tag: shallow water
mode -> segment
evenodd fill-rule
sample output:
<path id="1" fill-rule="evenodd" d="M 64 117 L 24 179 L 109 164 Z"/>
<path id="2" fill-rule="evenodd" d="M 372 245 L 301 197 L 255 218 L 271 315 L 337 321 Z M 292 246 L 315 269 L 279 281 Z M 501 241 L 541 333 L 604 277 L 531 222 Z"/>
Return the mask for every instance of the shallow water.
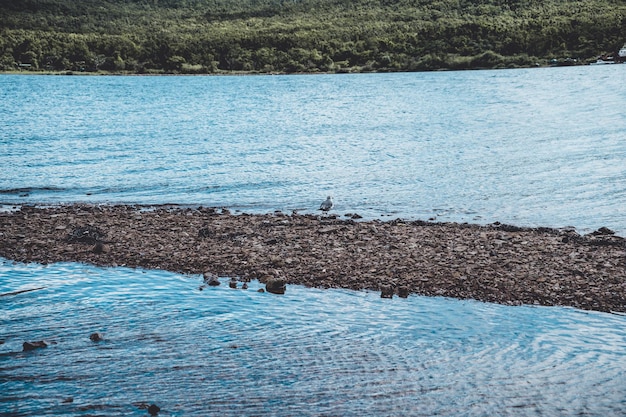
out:
<path id="1" fill-rule="evenodd" d="M 302 209 L 313 212 L 328 193 L 336 197 L 336 213 L 356 212 L 368 218 L 402 218 L 487 223 L 498 221 L 524 226 L 575 227 L 585 233 L 604 226 L 626 234 L 626 65 L 609 65 L 561 68 L 423 73 L 217 77 L 165 77 L 111 76 L 77 77 L 0 75 L 0 167 L 0 203 L 69 202 L 175 203 L 227 207 L 248 212 Z"/>
<path id="2" fill-rule="evenodd" d="M 302 209 L 313 213 L 328 193 L 335 196 L 337 213 L 356 212 L 370 219 L 397 217 L 556 227 L 571 225 L 586 233 L 603 225 L 626 234 L 626 89 L 624 65 L 546 69 L 397 74 L 236 77 L 59 77 L 0 75 L 0 204 L 91 202 L 224 206 L 249 212 Z M 0 260 L 0 293 L 40 287 L 46 288 L 0 298 L 0 415 L 126 416 L 147 414 L 140 403 L 157 403 L 163 415 L 300 415 L 609 416 L 626 415 L 626 319 L 622 316 L 563 308 L 513 307 L 437 298 L 382 299 L 375 293 L 289 287 L 286 296 L 257 293 L 258 282 L 245 291 L 221 287 L 198 291 L 201 277 L 121 268 L 102 269 L 79 264 L 23 265 Z M 46 339 L 52 343 L 48 348 L 22 353 L 22 342 Z M 105 340 L 96 344 L 88 339 L 92 332 L 104 332 Z"/>
<path id="3" fill-rule="evenodd" d="M 0 414 L 15 416 L 147 415 L 138 405 L 154 403 L 161 407 L 161 416 L 204 415 L 276 415 L 492 416 L 497 415 L 531 416 L 554 415 L 616 416 L 626 414 L 626 317 L 557 307 L 510 307 L 476 302 L 412 296 L 407 299 L 381 299 L 377 293 L 317 289 L 289 286 L 284 296 L 256 292 L 260 284 L 252 282 L 249 290 L 227 288 L 225 278 L 222 286 L 199 291 L 202 277 L 122 268 L 98 268 L 81 264 L 23 265 L 0 260 L 0 293 L 45 286 L 44 289 L 0 298 Z M 22 353 L 23 341 L 53 341 L 48 348 Z M 104 332 L 105 341 L 94 343 L 88 338 L 92 332 Z"/>

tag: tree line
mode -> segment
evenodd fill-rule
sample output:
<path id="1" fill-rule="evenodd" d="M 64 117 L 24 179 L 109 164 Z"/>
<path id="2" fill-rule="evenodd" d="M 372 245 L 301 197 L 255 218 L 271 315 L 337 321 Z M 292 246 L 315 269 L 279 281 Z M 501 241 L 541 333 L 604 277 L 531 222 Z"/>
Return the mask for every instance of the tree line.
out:
<path id="1" fill-rule="evenodd" d="M 140 73 L 305 72 L 417 71 L 422 70 L 521 67 L 545 64 L 551 60 L 573 58 L 583 63 L 603 54 L 614 54 L 626 41 L 626 3 L 620 0 L 227 0 L 44 0 L 5 0 L 0 3 L 0 70 L 101 71 Z"/>

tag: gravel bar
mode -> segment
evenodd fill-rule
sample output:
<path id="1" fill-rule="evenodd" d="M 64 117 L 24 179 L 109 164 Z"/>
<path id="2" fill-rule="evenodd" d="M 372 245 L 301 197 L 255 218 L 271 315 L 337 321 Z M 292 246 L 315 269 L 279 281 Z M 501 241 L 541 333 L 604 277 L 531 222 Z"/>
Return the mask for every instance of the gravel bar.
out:
<path id="1" fill-rule="evenodd" d="M 384 221 L 359 219 L 359 215 L 324 215 L 272 213 L 268 214 L 231 214 L 228 210 L 204 207 L 75 204 L 51 206 L 19 206 L 0 212 L 0 256 L 16 262 L 35 262 L 45 264 L 64 261 L 82 262 L 96 265 L 168 270 L 188 274 L 210 273 L 245 281 L 256 279 L 263 282 L 276 278 L 283 279 L 288 283 L 313 287 L 384 291 L 477 300 L 512 305 L 528 304 L 569 306 L 582 309 L 621 313 L 626 312 L 626 240 L 605 227 L 586 235 L 579 235 L 574 229 L 526 228 L 497 223 L 485 225 L 400 220 Z"/>

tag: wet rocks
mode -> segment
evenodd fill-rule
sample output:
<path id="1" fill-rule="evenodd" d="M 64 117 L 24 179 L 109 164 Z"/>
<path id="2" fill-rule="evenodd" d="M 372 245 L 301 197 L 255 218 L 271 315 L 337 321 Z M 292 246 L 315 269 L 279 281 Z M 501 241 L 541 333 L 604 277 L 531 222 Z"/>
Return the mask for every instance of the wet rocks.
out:
<path id="1" fill-rule="evenodd" d="M 155 404 L 149 404 L 146 402 L 140 402 L 138 403 L 134 403 L 133 405 L 140 409 L 147 410 L 150 415 L 152 416 L 156 416 L 161 410 L 161 408 Z"/>
<path id="2" fill-rule="evenodd" d="M 30 351 L 38 349 L 45 348 L 49 346 L 49 343 L 43 340 L 40 341 L 26 342 L 23 343 L 23 351 Z"/>
<path id="3" fill-rule="evenodd" d="M 104 336 L 103 334 L 98 332 L 93 332 L 95 333 L 90 334 L 89 339 L 93 342 L 99 342 L 104 340 Z"/>
<path id="4" fill-rule="evenodd" d="M 153 416 L 157 415 L 160 411 L 161 410 L 160 407 L 154 404 L 151 404 L 148 408 L 147 410 L 150 415 Z"/>
<path id="5" fill-rule="evenodd" d="M 591 233 L 593 235 L 614 235 L 615 233 L 614 231 L 606 227 L 602 227 Z"/>
<path id="6" fill-rule="evenodd" d="M 397 288 L 398 296 L 401 298 L 408 298 L 410 290 L 409 289 L 407 286 L 401 286 Z"/>
<path id="7" fill-rule="evenodd" d="M 173 205 L 149 207 L 121 205 L 117 206 L 77 205 L 42 208 L 27 206 L 8 212 L 0 212 L 0 256 L 14 261 L 48 263 L 63 261 L 73 261 L 104 265 L 161 269 L 190 274 L 204 274 L 205 281 L 200 289 L 220 284 L 218 277 L 236 277 L 239 282 L 257 278 L 262 284 L 278 278 L 288 283 L 324 288 L 340 287 L 349 289 L 381 291 L 380 283 L 394 287 L 394 294 L 403 295 L 403 286 L 411 293 L 473 299 L 507 304 L 534 303 L 561 305 L 605 311 L 626 311 L 626 241 L 607 227 L 583 236 L 573 229 L 527 228 L 501 224 L 481 225 L 394 220 L 358 221 L 327 216 L 275 213 L 256 215 L 232 215 L 218 209 L 180 207 Z M 91 251 L 67 243 L 90 243 Z M 105 242 L 104 230 L 115 240 Z"/>
<path id="8" fill-rule="evenodd" d="M 389 298 L 389 299 L 393 298 L 394 292 L 394 287 L 390 285 L 384 285 L 380 287 L 381 294 L 381 298 Z"/>
<path id="9" fill-rule="evenodd" d="M 271 278 L 266 281 L 266 291 L 270 293 L 277 294 L 284 294 L 286 290 L 286 283 L 284 279 L 280 278 Z"/>
<path id="10" fill-rule="evenodd" d="M 229 287 L 233 289 L 237 289 L 238 283 L 237 279 L 235 278 L 231 278 L 229 282 Z"/>
<path id="11" fill-rule="evenodd" d="M 203 275 L 203 278 L 206 285 L 211 286 L 219 286 L 220 282 L 217 276 L 216 275 L 209 272 L 205 272 Z"/>

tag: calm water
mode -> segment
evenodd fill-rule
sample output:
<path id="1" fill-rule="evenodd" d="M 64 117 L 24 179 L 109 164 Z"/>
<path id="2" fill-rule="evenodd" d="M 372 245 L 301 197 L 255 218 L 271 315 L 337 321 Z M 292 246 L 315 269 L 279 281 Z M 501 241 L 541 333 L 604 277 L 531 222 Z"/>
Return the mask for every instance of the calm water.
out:
<path id="1" fill-rule="evenodd" d="M 1 313 L 0 324 L 0 414 L 16 416 L 147 415 L 136 405 L 143 402 L 159 404 L 163 416 L 201 415 L 422 416 L 444 415 L 457 416 L 622 416 L 626 414 L 626 317 L 564 308 L 512 307 L 437 298 L 381 299 L 377 293 L 314 289 L 290 286 L 284 296 L 255 292 L 259 285 L 253 282 L 249 290 L 231 289 L 225 285 L 200 291 L 201 276 L 183 276 L 165 272 L 99 268 L 66 263 L 49 266 L 9 264 L 0 263 L 0 293 L 44 286 L 42 290 L 0 298 Z M 23 342 L 43 339 L 56 343 L 47 348 L 30 352 L 21 352 Z M 105 334 L 105 341 L 94 344 L 88 336 L 97 331 Z"/>
<path id="2" fill-rule="evenodd" d="M 585 233 L 604 225 L 626 235 L 626 65 L 575 68 L 400 74 L 231 77 L 90 77 L 0 76 L 0 206 L 21 203 L 97 202 L 224 206 L 248 212 L 301 209 L 313 213 L 328 193 L 335 197 L 338 213 L 357 212 L 368 218 L 409 218 L 560 227 L 570 225 Z M 39 287 L 46 288 L 0 299 L 0 415 L 126 416 L 147 414 L 137 404 L 154 402 L 162 408 L 161 415 L 489 416 L 494 415 L 533 416 L 621 416 L 626 414 L 626 319 L 621 316 L 559 308 L 510 307 L 438 298 L 380 299 L 376 293 L 290 288 L 284 297 L 257 293 L 255 282 L 247 292 L 223 287 L 198 292 L 200 278 L 155 271 L 97 268 L 78 264 L 20 265 L 0 259 L 0 293 Z M 45 339 L 56 343 L 41 351 L 21 352 L 23 342 Z M 106 341 L 94 344 L 87 336 L 96 330 L 105 333 Z"/>
<path id="3" fill-rule="evenodd" d="M 548 69 L 352 75 L 219 77 L 81 77 L 0 75 L 0 203 L 41 202 L 75 202 L 175 203 L 225 206 L 249 212 L 302 209 L 314 211 L 329 193 L 335 197 L 338 213 L 357 212 L 368 218 L 395 217 L 490 223 L 495 221 L 532 226 L 574 226 L 584 233 L 605 226 L 626 234 L 626 66 L 622 65 Z"/>

